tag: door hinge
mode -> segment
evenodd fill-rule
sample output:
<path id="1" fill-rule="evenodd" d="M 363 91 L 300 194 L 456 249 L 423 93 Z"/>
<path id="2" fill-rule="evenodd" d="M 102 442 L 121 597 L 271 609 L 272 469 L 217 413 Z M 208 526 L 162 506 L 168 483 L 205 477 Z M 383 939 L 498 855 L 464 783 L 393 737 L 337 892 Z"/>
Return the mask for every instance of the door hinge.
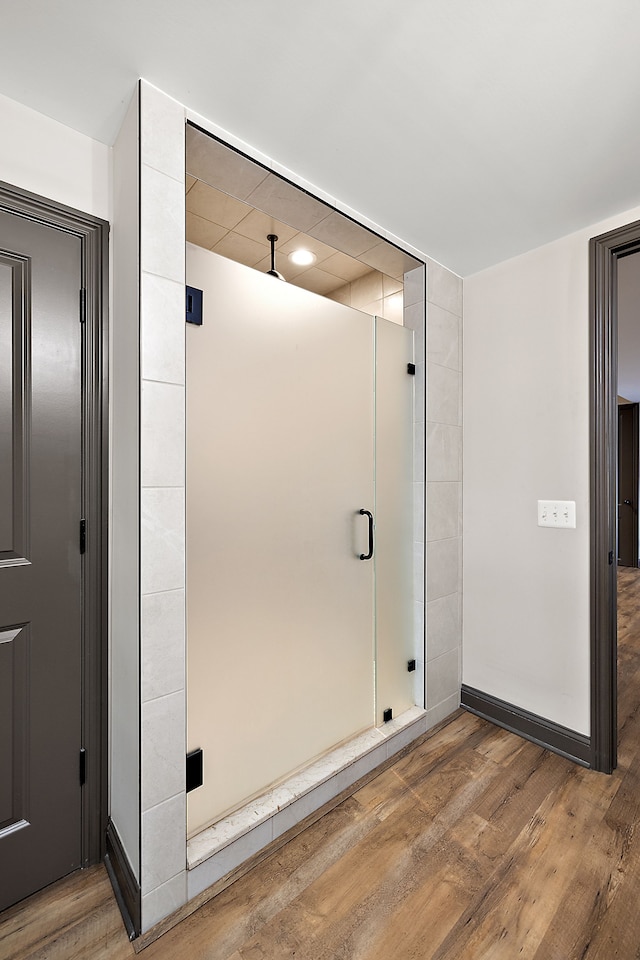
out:
<path id="1" fill-rule="evenodd" d="M 416 365 L 413 363 L 409 362 L 407 365 L 407 373 L 410 375 L 414 376 L 416 373 Z"/>
<path id="2" fill-rule="evenodd" d="M 79 292 L 79 318 L 81 323 L 85 323 L 86 319 L 86 289 L 82 288 Z"/>
<path id="3" fill-rule="evenodd" d="M 86 518 L 81 518 L 79 524 L 79 545 L 80 553 L 84 555 L 86 548 Z"/>
<path id="4" fill-rule="evenodd" d="M 197 788 L 203 785 L 203 752 L 200 747 L 186 754 L 186 792 L 188 793 Z"/>
<path id="5" fill-rule="evenodd" d="M 79 758 L 79 770 L 80 786 L 84 785 L 86 781 L 86 752 L 85 748 L 81 748 Z"/>
<path id="6" fill-rule="evenodd" d="M 613 551 L 610 551 L 608 557 L 608 561 L 609 565 L 612 565 L 613 563 L 614 555 Z"/>

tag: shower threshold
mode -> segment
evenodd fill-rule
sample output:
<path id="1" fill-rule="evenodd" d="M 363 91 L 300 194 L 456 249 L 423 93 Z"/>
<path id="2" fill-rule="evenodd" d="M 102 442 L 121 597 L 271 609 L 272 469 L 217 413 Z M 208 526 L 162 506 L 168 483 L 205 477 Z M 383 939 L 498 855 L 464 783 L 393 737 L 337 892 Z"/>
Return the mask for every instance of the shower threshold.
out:
<path id="1" fill-rule="evenodd" d="M 334 798 L 427 731 L 427 711 L 420 707 L 413 707 L 382 726 L 368 730 L 329 752 L 272 789 L 259 796 L 231 814 L 203 830 L 187 841 L 188 897 L 192 898 L 227 874 Z"/>

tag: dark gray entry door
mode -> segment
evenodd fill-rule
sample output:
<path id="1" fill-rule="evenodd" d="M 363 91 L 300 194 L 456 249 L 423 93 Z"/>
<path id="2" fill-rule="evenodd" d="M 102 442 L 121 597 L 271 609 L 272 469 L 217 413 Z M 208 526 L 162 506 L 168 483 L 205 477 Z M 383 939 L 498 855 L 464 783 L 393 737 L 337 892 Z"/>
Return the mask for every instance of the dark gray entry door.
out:
<path id="1" fill-rule="evenodd" d="M 0 910 L 81 866 L 81 790 L 79 772 L 82 715 L 81 570 L 79 523 L 81 516 L 82 411 L 81 326 L 79 319 L 79 291 L 81 284 L 81 240 L 75 235 L 7 213 L 0 213 Z"/>

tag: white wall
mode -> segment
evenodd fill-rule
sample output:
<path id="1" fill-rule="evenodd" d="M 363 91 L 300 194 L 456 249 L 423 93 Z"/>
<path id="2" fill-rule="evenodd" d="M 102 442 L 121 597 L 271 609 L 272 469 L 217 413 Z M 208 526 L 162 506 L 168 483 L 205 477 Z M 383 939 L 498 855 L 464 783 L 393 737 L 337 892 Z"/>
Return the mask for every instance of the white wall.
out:
<path id="1" fill-rule="evenodd" d="M 111 149 L 0 94 L 0 179 L 13 185 L 102 218 L 106 220 L 110 219 L 110 177 Z"/>
<path id="2" fill-rule="evenodd" d="M 464 364 L 464 599 L 463 682 L 581 733 L 589 734 L 590 688 L 589 646 L 589 379 L 588 242 L 591 237 L 639 218 L 637 208 L 465 279 Z M 577 528 L 571 531 L 537 527 L 537 499 L 576 500 Z"/>

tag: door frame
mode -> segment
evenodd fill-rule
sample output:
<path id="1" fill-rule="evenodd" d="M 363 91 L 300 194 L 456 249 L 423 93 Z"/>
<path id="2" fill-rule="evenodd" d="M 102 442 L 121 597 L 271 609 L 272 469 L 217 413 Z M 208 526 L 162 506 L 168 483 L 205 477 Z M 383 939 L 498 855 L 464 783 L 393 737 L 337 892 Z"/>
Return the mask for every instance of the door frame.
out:
<path id="1" fill-rule="evenodd" d="M 61 230 L 78 238 L 81 244 L 81 273 L 84 298 L 79 294 L 79 314 L 84 313 L 82 420 L 82 501 L 87 533 L 82 576 L 82 743 L 86 751 L 85 782 L 82 794 L 82 832 L 81 861 L 83 868 L 104 858 L 108 802 L 108 505 L 108 222 L 0 181 L 0 210 Z"/>
<path id="2" fill-rule="evenodd" d="M 589 249 L 590 289 L 590 562 L 591 630 L 591 767 L 610 774 L 617 764 L 617 626 L 616 565 L 617 549 L 617 369 L 618 325 L 617 308 L 617 262 L 619 258 L 640 251 L 640 220 L 590 239 Z"/>

